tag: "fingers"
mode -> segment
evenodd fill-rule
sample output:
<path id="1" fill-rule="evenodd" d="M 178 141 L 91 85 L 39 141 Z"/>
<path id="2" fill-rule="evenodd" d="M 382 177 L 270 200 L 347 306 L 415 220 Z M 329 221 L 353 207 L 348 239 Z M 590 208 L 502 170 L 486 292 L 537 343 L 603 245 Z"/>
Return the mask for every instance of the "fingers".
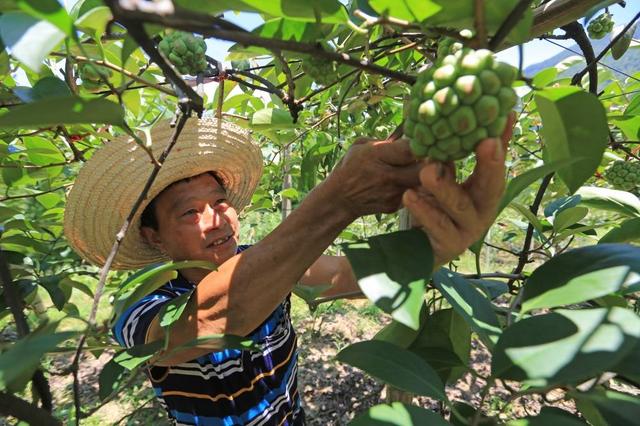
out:
<path id="1" fill-rule="evenodd" d="M 387 164 L 399 166 L 411 164 L 417 161 L 413 155 L 410 148 L 408 139 L 400 139 L 393 141 L 383 141 L 373 142 L 373 146 L 376 157 Z"/>
<path id="2" fill-rule="evenodd" d="M 486 139 L 479 144 L 476 150 L 476 166 L 472 175 L 464 185 L 479 212 L 494 211 L 503 193 L 505 185 L 505 152 L 502 143 L 497 139 Z"/>
<path id="3" fill-rule="evenodd" d="M 455 169 L 449 163 L 443 166 L 434 162 L 425 165 L 420 172 L 420 180 L 423 190 L 433 195 L 435 201 L 440 209 L 450 216 L 452 221 L 460 226 L 475 220 L 476 213 L 476 209 L 473 201 L 463 186 L 457 183 L 455 177 Z"/>
<path id="4" fill-rule="evenodd" d="M 420 186 L 420 177 L 419 179 L 420 172 L 424 165 L 423 163 L 415 163 L 405 166 L 394 166 L 390 167 L 388 172 L 391 180 L 397 185 L 404 188 L 415 187 Z"/>
<path id="5" fill-rule="evenodd" d="M 433 244 L 436 241 L 449 238 L 455 238 L 460 232 L 452 221 L 449 215 L 439 208 L 434 200 L 429 198 L 425 192 L 409 189 L 403 193 L 402 201 L 404 206 L 408 209 L 412 216 L 413 221 L 421 227 L 429 236 Z"/>

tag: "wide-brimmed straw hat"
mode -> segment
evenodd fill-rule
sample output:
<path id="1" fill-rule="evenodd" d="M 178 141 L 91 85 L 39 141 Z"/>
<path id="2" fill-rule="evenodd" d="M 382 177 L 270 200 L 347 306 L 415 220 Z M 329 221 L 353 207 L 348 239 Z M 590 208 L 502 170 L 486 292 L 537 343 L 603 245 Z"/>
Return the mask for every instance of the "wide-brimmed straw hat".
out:
<path id="1" fill-rule="evenodd" d="M 145 199 L 135 215 L 112 265 L 112 269 L 134 269 L 158 262 L 169 260 L 164 254 L 147 243 L 140 235 L 140 215 L 148 203 L 170 184 L 179 180 L 214 170 L 223 182 L 229 200 L 239 212 L 249 203 L 262 174 L 262 157 L 260 148 L 252 142 L 247 131 L 234 124 L 209 118 L 200 119 L 190 118 L 186 123 L 176 143 L 161 168 Z M 82 167 L 68 196 L 65 210 L 64 231 L 71 246 L 85 259 L 100 266 L 104 265 L 119 231 L 152 172 L 153 166 L 148 154 L 130 137 L 121 137 L 104 143 Z M 157 124 L 151 130 L 152 150 L 156 160 L 170 141 L 174 130 L 166 120 Z"/>

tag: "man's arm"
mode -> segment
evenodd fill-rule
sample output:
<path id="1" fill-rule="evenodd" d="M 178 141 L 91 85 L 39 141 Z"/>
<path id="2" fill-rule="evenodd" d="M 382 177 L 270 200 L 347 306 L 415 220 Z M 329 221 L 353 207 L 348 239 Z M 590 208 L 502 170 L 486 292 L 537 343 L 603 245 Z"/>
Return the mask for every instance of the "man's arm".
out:
<path id="1" fill-rule="evenodd" d="M 345 256 L 339 256 L 321 255 L 311 266 L 305 273 L 300 280 L 300 284 L 308 286 L 315 286 L 328 284 L 332 286 L 322 293 L 319 297 L 327 297 L 351 294 L 360 291 L 357 281 L 351 266 L 348 260 Z M 363 294 L 358 297 L 365 297 Z"/>
<path id="2" fill-rule="evenodd" d="M 391 212 L 398 209 L 404 189 L 417 185 L 420 165 L 412 158 L 407 142 L 370 142 L 360 141 L 354 145 L 326 181 L 315 188 L 292 214 L 262 241 L 225 262 L 217 270 L 210 273 L 198 284 L 182 316 L 172 328 L 168 351 L 199 337 L 220 333 L 246 336 L 268 317 L 289 293 L 305 272 L 348 224 L 361 215 L 377 212 Z M 193 348 L 178 352 L 169 358 L 157 362 L 158 365 L 170 365 L 187 361 L 212 351 L 206 348 Z M 148 341 L 162 339 L 164 335 L 157 318 L 150 325 Z"/>

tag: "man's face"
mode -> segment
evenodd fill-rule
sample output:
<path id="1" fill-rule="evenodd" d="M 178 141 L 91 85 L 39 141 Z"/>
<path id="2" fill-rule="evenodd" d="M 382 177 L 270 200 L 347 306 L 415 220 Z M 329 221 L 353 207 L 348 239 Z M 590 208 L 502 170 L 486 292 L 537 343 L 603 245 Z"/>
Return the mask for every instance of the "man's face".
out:
<path id="1" fill-rule="evenodd" d="M 207 260 L 219 265 L 235 255 L 239 236 L 239 224 L 236 210 L 229 204 L 225 191 L 211 174 L 202 174 L 187 181 L 176 183 L 160 194 L 156 199 L 155 210 L 158 227 L 157 231 L 147 227 L 141 229 L 144 237 L 152 244 L 160 249 L 175 261 L 186 260 Z"/>

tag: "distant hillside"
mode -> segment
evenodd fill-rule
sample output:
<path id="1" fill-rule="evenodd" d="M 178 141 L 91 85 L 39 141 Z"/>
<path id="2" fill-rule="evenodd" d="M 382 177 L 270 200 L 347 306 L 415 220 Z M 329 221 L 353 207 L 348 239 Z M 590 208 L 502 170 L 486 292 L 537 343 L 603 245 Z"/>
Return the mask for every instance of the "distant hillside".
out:
<path id="1" fill-rule="evenodd" d="M 621 59 L 615 60 L 608 54 L 601 62 L 627 74 L 632 74 L 640 71 L 640 46 L 636 44 L 629 49 Z M 563 50 L 554 56 L 544 61 L 529 66 L 525 68 L 524 73 L 527 76 L 532 77 L 538 72 L 546 68 L 554 66 L 560 62 L 576 54 L 567 50 Z M 604 49 L 610 41 L 610 36 L 600 40 L 592 40 L 592 44 L 596 55 Z M 570 68 L 561 74 L 565 75 L 570 75 L 574 74 L 587 64 L 583 63 Z M 580 48 L 575 44 L 569 47 L 573 51 L 581 53 Z M 640 28 L 639 26 L 634 38 L 639 40 L 640 36 Z"/>

